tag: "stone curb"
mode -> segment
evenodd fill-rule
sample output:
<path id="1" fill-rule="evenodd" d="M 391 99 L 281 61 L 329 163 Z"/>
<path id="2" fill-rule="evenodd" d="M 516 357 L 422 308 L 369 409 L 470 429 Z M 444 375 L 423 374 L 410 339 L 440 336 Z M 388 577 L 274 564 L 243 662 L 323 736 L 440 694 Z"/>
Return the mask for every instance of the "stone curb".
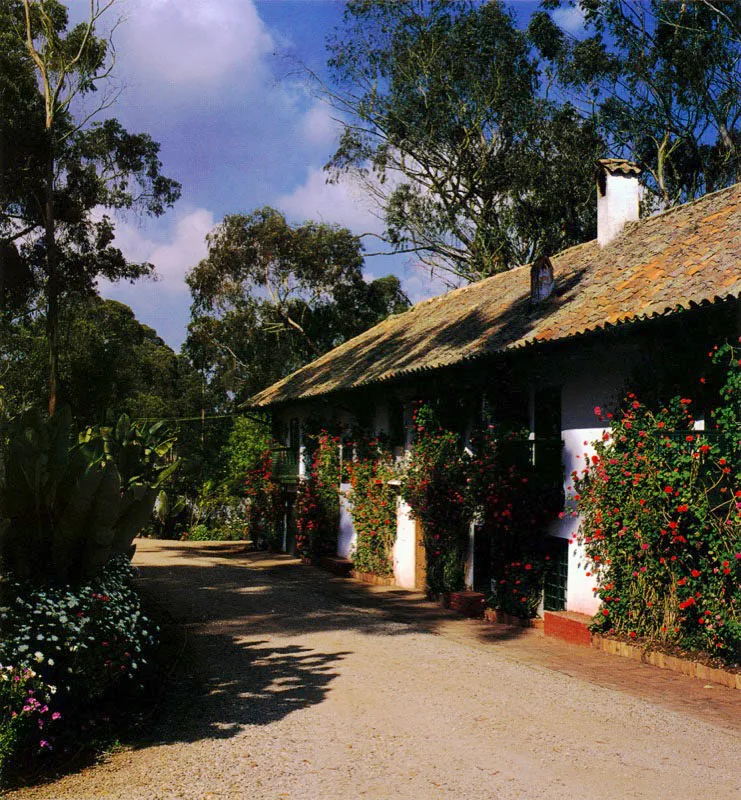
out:
<path id="1" fill-rule="evenodd" d="M 693 678 L 722 685 L 728 688 L 741 690 L 741 673 L 736 673 L 708 666 L 702 663 L 669 655 L 658 651 L 647 650 L 641 647 L 597 634 L 592 634 L 592 647 L 607 653 L 683 674 Z"/>

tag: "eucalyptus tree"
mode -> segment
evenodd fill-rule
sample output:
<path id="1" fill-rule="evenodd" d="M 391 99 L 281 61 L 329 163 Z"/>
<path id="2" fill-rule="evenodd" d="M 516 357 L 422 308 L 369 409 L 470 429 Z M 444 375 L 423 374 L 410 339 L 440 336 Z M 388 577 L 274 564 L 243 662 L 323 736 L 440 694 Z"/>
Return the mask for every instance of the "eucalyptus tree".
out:
<path id="1" fill-rule="evenodd" d="M 664 0 L 543 0 L 540 12 L 532 16 L 529 31 L 544 60 L 543 73 L 553 91 L 570 100 L 597 127 L 614 155 L 631 158 L 644 168 L 654 205 L 668 207 L 741 180 L 741 3 L 710 0 L 683 2 Z M 578 9 L 585 20 L 578 38 L 559 28 L 551 14 L 555 9 Z"/>
<path id="2" fill-rule="evenodd" d="M 0 232 L 7 265 L 14 252 L 22 257 L 40 296 L 46 322 L 49 413 L 56 408 L 59 379 L 59 310 L 66 297 L 93 292 L 98 277 L 133 280 L 153 270 L 151 265 L 129 263 L 114 245 L 114 224 L 101 209 L 137 208 L 158 216 L 179 197 L 179 185 L 161 174 L 158 145 L 146 134 L 130 134 L 113 118 L 100 118 L 116 98 L 104 92 L 116 58 L 109 38 L 100 32 L 116 0 L 89 0 L 87 20 L 70 28 L 66 6 L 58 0 L 6 0 L 0 9 L 0 38 L 4 61 L 11 67 L 0 82 L 0 116 L 8 120 L 0 144 L 4 146 L 0 167 L 3 176 L 0 188 Z M 13 131 L 22 130 L 28 139 L 19 146 Z M 115 20 L 108 27 L 115 30 Z"/>
<path id="3" fill-rule="evenodd" d="M 242 399 L 398 311 L 405 310 L 409 304 L 395 275 L 366 282 L 363 276 L 363 254 L 360 239 L 345 228 L 312 222 L 292 226 L 279 211 L 266 207 L 247 214 L 228 215 L 208 237 L 208 255 L 186 276 L 193 298 L 192 317 L 185 349 L 194 364 L 215 390 L 219 386 L 222 402 L 229 396 Z"/>
<path id="4" fill-rule="evenodd" d="M 594 162 L 603 147 L 590 122 L 582 120 L 569 105 L 556 106 L 543 97 L 530 41 L 501 2 L 480 3 L 467 0 L 351 0 L 347 4 L 343 25 L 328 42 L 331 83 L 324 86 L 325 95 L 345 122 L 340 144 L 327 166 L 332 180 L 348 173 L 361 182 L 382 208 L 386 225 L 384 238 L 396 251 L 412 251 L 424 262 L 457 280 L 474 280 L 528 261 L 539 253 L 555 251 L 593 236 L 596 224 L 592 190 Z"/>
<path id="5" fill-rule="evenodd" d="M 124 413 L 135 419 L 189 416 L 198 413 L 197 376 L 185 357 L 177 355 L 151 328 L 139 322 L 129 307 L 117 301 L 92 296 L 63 304 L 60 316 L 60 351 L 59 374 L 60 392 L 73 410 L 76 422 L 81 426 L 103 424 L 111 413 L 117 416 Z M 44 367 L 46 355 L 45 320 L 42 314 L 8 327 L 6 337 L 0 344 L 0 353 L 5 356 L 0 378 L 10 408 L 19 411 L 43 409 Z"/>

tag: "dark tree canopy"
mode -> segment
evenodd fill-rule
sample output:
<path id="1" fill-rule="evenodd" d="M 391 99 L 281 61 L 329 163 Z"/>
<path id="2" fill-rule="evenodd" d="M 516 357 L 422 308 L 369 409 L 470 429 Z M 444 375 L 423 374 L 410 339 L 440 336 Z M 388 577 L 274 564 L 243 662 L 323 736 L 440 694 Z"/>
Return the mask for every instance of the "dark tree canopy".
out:
<path id="1" fill-rule="evenodd" d="M 569 106 L 559 107 L 545 99 L 539 90 L 539 72 L 528 37 L 517 28 L 510 12 L 499 2 L 478 3 L 453 0 L 351 0 L 347 3 L 344 27 L 328 42 L 333 84 L 325 94 L 347 121 L 339 147 L 327 167 L 333 178 L 349 172 L 375 196 L 385 213 L 386 240 L 398 250 L 412 250 L 426 263 L 460 279 L 474 280 L 593 237 L 596 226 L 592 184 L 594 160 L 602 154 L 602 144 L 590 121 L 585 121 Z"/>
<path id="2" fill-rule="evenodd" d="M 190 272 L 187 279 L 193 296 L 192 319 L 185 348 L 194 365 L 208 377 L 212 388 L 224 401 L 227 396 L 244 398 L 394 313 L 406 309 L 409 304 L 396 277 L 390 275 L 367 284 L 362 275 L 363 257 L 359 239 L 344 228 L 311 222 L 293 226 L 276 210 L 264 207 L 248 215 L 228 215 L 208 238 L 209 255 Z"/>
<path id="3" fill-rule="evenodd" d="M 60 361 L 60 388 L 80 425 L 103 423 L 110 411 L 117 416 L 124 412 L 135 418 L 173 417 L 197 413 L 200 401 L 198 376 L 184 357 L 176 355 L 152 329 L 138 321 L 129 307 L 114 300 L 104 300 L 94 296 L 66 305 L 60 323 L 60 339 L 62 346 Z M 7 328 L 0 349 L 4 370 L 0 382 L 4 384 L 9 407 L 16 411 L 42 407 L 44 394 L 45 319 L 35 316 L 27 323 L 19 322 Z"/>
<path id="4" fill-rule="evenodd" d="M 153 270 L 151 265 L 129 263 L 115 245 L 112 219 L 99 209 L 136 209 L 146 214 L 160 215 L 179 197 L 180 185 L 162 175 L 158 144 L 145 134 L 130 134 L 115 119 L 95 120 L 95 115 L 105 110 L 109 101 L 104 94 L 90 114 L 81 111 L 104 86 L 113 63 L 110 43 L 99 35 L 100 20 L 114 4 L 114 0 L 91 0 L 88 20 L 70 28 L 66 6 L 58 0 L 7 0 L 0 5 L 0 163 L 0 311 L 44 311 L 47 329 L 50 412 L 56 404 L 60 348 L 59 323 L 61 309 L 68 299 L 94 292 L 98 277 L 132 280 Z"/>
<path id="5" fill-rule="evenodd" d="M 608 145 L 612 154 L 633 160 L 643 166 L 655 206 L 668 207 L 741 180 L 741 3 L 710 0 L 678 2 L 671 0 L 582 0 L 579 4 L 585 16 L 586 34 L 577 40 L 558 28 L 548 12 L 577 5 L 573 0 L 545 0 L 530 22 L 530 33 L 544 59 L 546 76 L 551 86 L 579 107 L 583 116 L 591 120 Z"/>

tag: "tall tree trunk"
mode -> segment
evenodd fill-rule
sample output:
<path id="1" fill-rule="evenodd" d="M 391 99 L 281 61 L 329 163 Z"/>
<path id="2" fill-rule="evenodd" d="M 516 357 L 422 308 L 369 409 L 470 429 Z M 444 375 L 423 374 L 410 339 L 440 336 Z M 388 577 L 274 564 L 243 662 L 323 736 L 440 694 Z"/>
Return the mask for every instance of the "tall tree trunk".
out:
<path id="1" fill-rule="evenodd" d="M 49 147 L 46 179 L 44 212 L 47 273 L 46 293 L 47 297 L 47 314 L 46 325 L 48 344 L 48 382 L 49 396 L 48 409 L 49 415 L 54 414 L 57 405 L 59 353 L 59 290 L 58 257 L 55 238 L 54 173 L 53 118 L 47 117 L 48 148 Z"/>

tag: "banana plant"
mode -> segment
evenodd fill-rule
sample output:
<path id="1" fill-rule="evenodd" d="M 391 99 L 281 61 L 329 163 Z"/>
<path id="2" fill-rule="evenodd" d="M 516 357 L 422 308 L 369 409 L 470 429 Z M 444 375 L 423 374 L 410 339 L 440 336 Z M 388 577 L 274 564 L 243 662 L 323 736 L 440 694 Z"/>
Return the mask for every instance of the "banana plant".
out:
<path id="1" fill-rule="evenodd" d="M 37 583 L 74 583 L 92 576 L 112 557 L 121 553 L 133 553 L 132 540 L 150 520 L 156 497 L 178 466 L 173 450 L 175 440 L 162 424 L 149 425 L 137 424 L 124 415 L 114 425 L 87 429 L 78 434 L 73 430 L 70 410 L 64 407 L 48 419 L 34 412 L 11 421 L 4 461 L 4 479 L 0 485 L 0 572 Z"/>

